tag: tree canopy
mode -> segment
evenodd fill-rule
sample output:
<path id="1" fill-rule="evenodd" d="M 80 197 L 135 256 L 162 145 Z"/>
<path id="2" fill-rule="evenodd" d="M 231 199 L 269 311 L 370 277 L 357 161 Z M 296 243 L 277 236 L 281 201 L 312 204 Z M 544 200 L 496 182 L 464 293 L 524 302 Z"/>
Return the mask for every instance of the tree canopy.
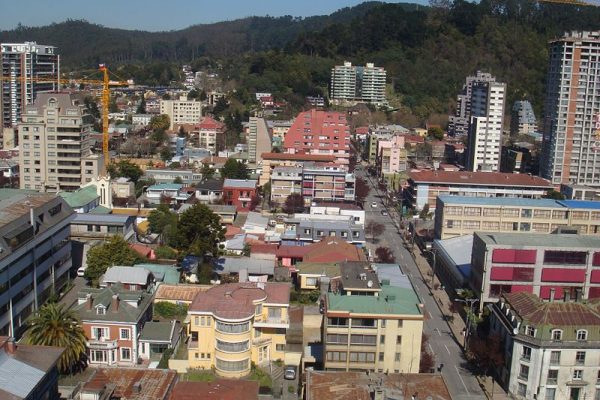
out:
<path id="1" fill-rule="evenodd" d="M 217 256 L 219 249 L 219 243 L 224 241 L 225 229 L 221 226 L 220 217 L 214 213 L 205 205 L 198 203 L 191 207 L 181 214 L 177 225 L 177 229 L 174 238 L 170 241 L 175 248 L 193 255 L 202 256 L 209 254 L 213 256 Z"/>
<path id="2" fill-rule="evenodd" d="M 125 177 L 129 178 L 132 182 L 136 183 L 144 173 L 140 167 L 128 160 L 121 160 L 116 163 L 112 163 L 108 165 L 107 170 L 111 178 Z"/>
<path id="3" fill-rule="evenodd" d="M 178 220 L 178 216 L 175 212 L 171 211 L 167 204 L 160 204 L 157 208 L 151 211 L 148 216 L 149 229 L 153 233 L 160 235 L 161 242 L 164 243 L 173 244 L 176 239 Z"/>
<path id="4" fill-rule="evenodd" d="M 292 193 L 287 197 L 283 206 L 283 211 L 288 214 L 300 213 L 304 211 L 305 206 L 304 205 L 304 200 L 303 196 L 299 193 Z"/>
<path id="5" fill-rule="evenodd" d="M 148 125 L 149 128 L 156 131 L 156 130 L 160 130 L 164 131 L 170 128 L 170 119 L 168 115 L 164 114 L 159 114 L 161 115 L 156 115 L 152 117 Z"/>
<path id="6" fill-rule="evenodd" d="M 139 254 L 130 248 L 128 242 L 123 239 L 123 237 L 117 235 L 108 239 L 105 243 L 91 248 L 87 253 L 87 267 L 85 270 L 84 276 L 92 286 L 98 286 L 100 277 L 104 274 L 109 267 L 114 266 L 129 266 L 145 260 Z"/>
<path id="7" fill-rule="evenodd" d="M 249 173 L 246 165 L 242 162 L 232 158 L 229 158 L 225 163 L 221 171 L 221 175 L 223 178 L 236 179 L 249 179 Z"/>

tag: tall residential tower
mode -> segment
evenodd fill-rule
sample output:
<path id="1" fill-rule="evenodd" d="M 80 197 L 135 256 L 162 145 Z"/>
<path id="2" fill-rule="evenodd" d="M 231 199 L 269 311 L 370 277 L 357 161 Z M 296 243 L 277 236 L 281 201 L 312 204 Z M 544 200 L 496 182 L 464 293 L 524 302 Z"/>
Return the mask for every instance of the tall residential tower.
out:
<path id="1" fill-rule="evenodd" d="M 541 165 L 541 175 L 556 184 L 573 184 L 600 187 L 600 31 L 586 32 L 568 32 L 561 38 L 550 42 L 550 57 L 547 78 L 547 89 L 545 107 L 543 147 Z"/>
<path id="2" fill-rule="evenodd" d="M 386 103 L 385 91 L 386 89 L 386 73 L 385 69 L 381 67 L 377 67 L 372 63 L 367 63 L 366 66 L 354 66 L 349 62 L 345 61 L 343 65 L 333 67 L 331 73 L 331 85 L 330 89 L 331 99 L 335 102 L 364 102 L 381 105 Z"/>

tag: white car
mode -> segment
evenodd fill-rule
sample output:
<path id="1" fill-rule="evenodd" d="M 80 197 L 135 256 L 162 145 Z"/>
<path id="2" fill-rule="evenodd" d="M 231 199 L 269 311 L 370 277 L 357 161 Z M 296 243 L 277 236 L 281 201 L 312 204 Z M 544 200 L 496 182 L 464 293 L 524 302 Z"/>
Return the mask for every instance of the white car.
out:
<path id="1" fill-rule="evenodd" d="M 377 208 L 378 204 L 377 206 L 377 202 L 372 202 L 371 205 L 372 208 Z"/>
<path id="2" fill-rule="evenodd" d="M 284 379 L 289 380 L 294 380 L 296 377 L 296 367 L 294 366 L 286 366 L 284 372 Z"/>

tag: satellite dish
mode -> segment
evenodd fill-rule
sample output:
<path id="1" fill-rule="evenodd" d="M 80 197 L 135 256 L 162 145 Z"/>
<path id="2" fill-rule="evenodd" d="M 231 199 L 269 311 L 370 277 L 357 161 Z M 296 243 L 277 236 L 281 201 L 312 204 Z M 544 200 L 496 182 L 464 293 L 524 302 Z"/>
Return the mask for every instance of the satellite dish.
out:
<path id="1" fill-rule="evenodd" d="M 370 289 L 373 285 L 373 282 L 374 281 L 370 280 L 367 282 L 367 285 Z"/>

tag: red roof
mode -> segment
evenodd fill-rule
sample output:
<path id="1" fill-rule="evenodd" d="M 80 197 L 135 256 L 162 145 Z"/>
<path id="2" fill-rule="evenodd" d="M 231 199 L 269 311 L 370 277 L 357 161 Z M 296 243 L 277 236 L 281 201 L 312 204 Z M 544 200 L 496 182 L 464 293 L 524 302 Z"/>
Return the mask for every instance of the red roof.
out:
<path id="1" fill-rule="evenodd" d="M 424 143 L 425 141 L 426 140 L 422 137 L 418 135 L 406 135 L 405 138 L 405 142 L 408 143 Z"/>
<path id="2" fill-rule="evenodd" d="M 221 122 L 217 121 L 211 117 L 209 116 L 205 116 L 197 126 L 198 129 L 209 130 L 220 130 L 224 129 L 225 125 Z"/>
<path id="3" fill-rule="evenodd" d="M 252 244 L 251 247 L 251 253 L 254 254 L 276 254 L 279 246 L 276 244 Z"/>
<path id="4" fill-rule="evenodd" d="M 295 152 L 312 152 L 316 150 L 341 150 L 350 151 L 350 144 L 349 139 L 350 135 L 349 128 L 345 113 L 312 109 L 299 114 L 285 136 L 284 140 L 283 147 L 287 149 L 294 149 Z"/>
<path id="5" fill-rule="evenodd" d="M 409 173 L 410 179 L 416 183 L 429 183 L 446 185 L 451 184 L 479 185 L 484 186 L 510 186 L 531 187 L 549 189 L 553 187 L 550 182 L 540 177 L 523 174 L 517 174 L 493 172 L 448 171 L 441 171 L 421 171 Z"/>
<path id="6" fill-rule="evenodd" d="M 230 239 L 234 237 L 237 234 L 241 233 L 242 231 L 241 227 L 239 227 L 232 225 L 227 225 L 226 230 L 225 237 L 226 239 Z"/>
<path id="7" fill-rule="evenodd" d="M 333 237 L 326 237 L 319 242 L 309 246 L 309 251 L 304 255 L 303 262 L 327 262 L 350 261 L 366 261 L 366 257 L 363 251 L 358 247 L 339 238 Z"/>
<path id="8" fill-rule="evenodd" d="M 262 153 L 261 157 L 264 159 L 269 160 L 298 161 L 313 161 L 332 162 L 337 158 L 333 155 L 306 154 L 275 153 Z"/>
<path id="9" fill-rule="evenodd" d="M 358 127 L 355 129 L 355 133 L 358 134 L 368 134 L 369 132 L 369 127 Z"/>
<path id="10" fill-rule="evenodd" d="M 172 370 L 137 368 L 100 368 L 88 382 L 84 384 L 82 391 L 97 391 L 105 388 L 107 384 L 115 384 L 114 394 L 115 398 L 125 398 L 130 400 L 155 399 L 165 399 L 177 376 L 176 372 Z M 138 392 L 135 387 L 137 384 L 141 385 L 142 391 Z"/>
<path id="11" fill-rule="evenodd" d="M 254 400 L 258 399 L 259 385 L 258 381 L 241 380 L 218 379 L 212 382 L 198 382 L 180 381 L 175 385 L 168 400 Z"/>
<path id="12" fill-rule="evenodd" d="M 280 246 L 275 255 L 279 258 L 303 258 L 305 254 L 309 251 L 309 246 L 298 246 L 289 245 L 285 246 Z"/>
<path id="13" fill-rule="evenodd" d="M 153 248 L 150 247 L 142 244 L 130 243 L 129 246 L 132 249 L 137 253 L 142 256 L 151 260 L 152 260 L 156 258 Z"/>

